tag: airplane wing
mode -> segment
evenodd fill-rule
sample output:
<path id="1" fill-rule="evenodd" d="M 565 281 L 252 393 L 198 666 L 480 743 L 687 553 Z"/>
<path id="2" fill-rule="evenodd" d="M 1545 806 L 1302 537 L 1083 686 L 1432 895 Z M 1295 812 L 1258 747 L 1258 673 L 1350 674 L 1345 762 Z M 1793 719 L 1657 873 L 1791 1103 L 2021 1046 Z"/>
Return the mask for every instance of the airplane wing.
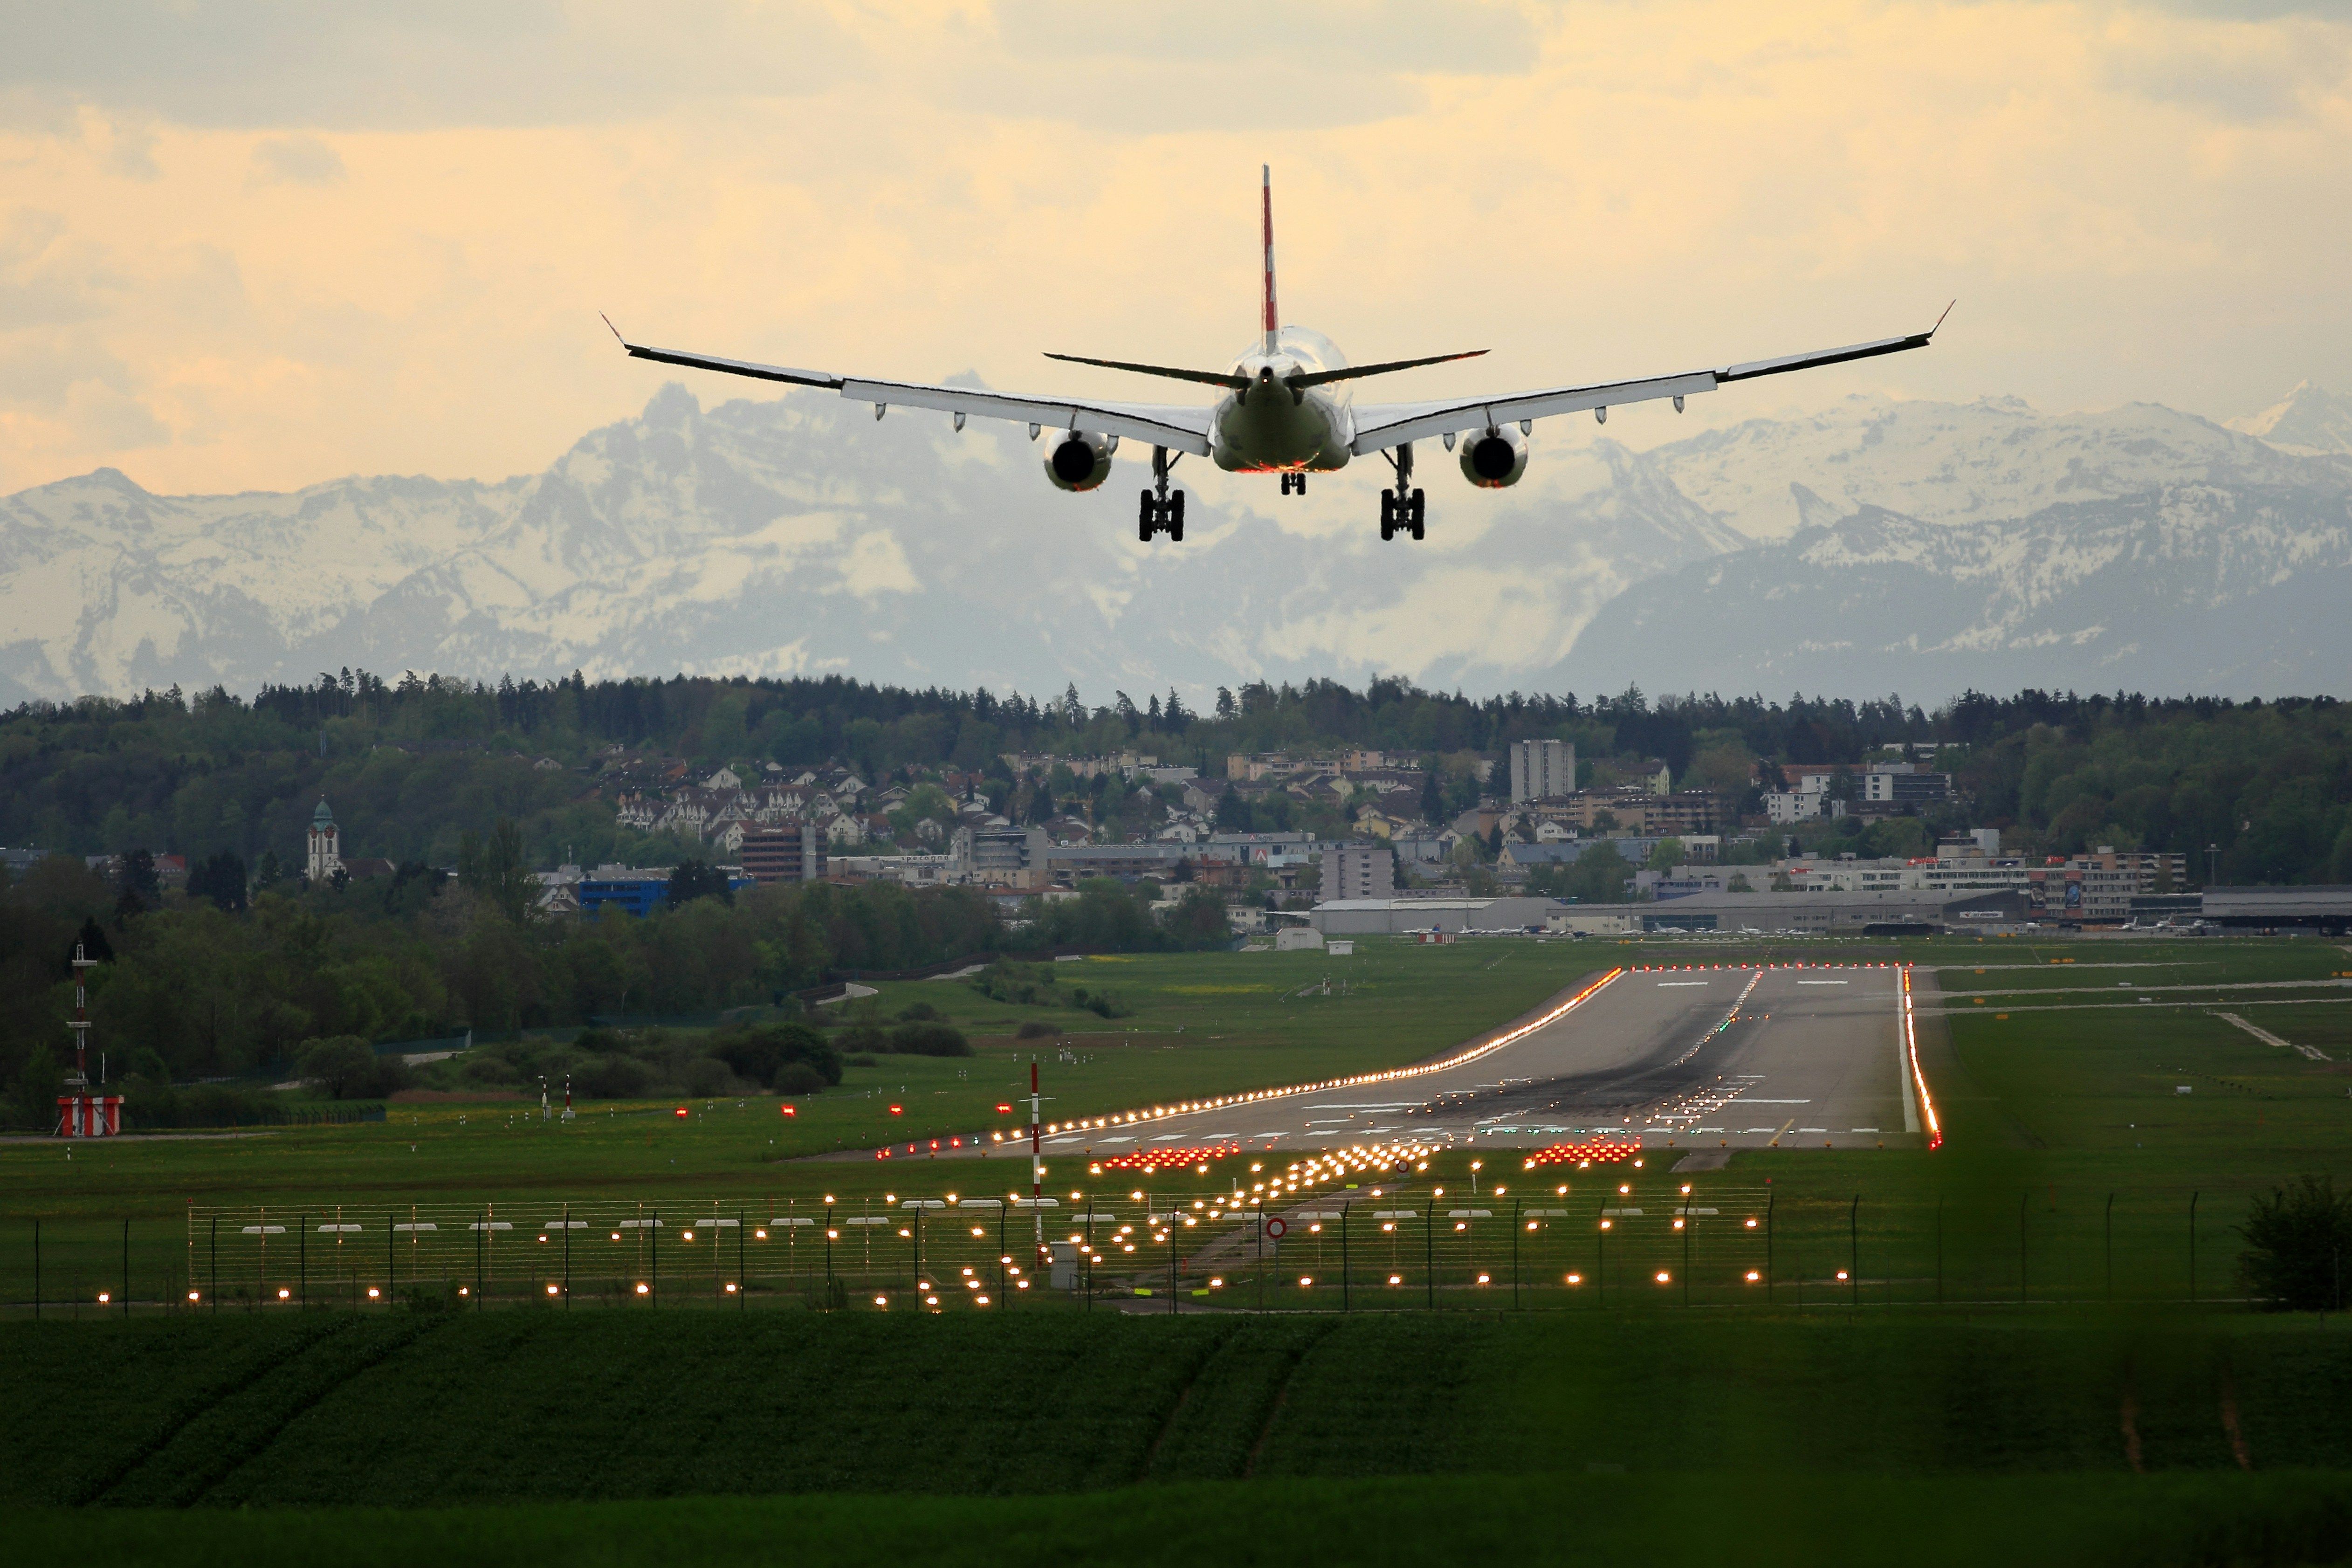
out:
<path id="1" fill-rule="evenodd" d="M 1044 428 L 1092 432 L 1132 438 L 1200 456 L 1208 456 L 1211 411 L 1208 407 L 1149 405 L 1003 394 L 978 389 L 870 379 L 649 347 L 630 342 L 614 328 L 614 335 L 631 356 L 657 363 L 839 392 L 847 400 L 875 404 L 877 413 L 890 405 L 912 406 L 1030 424 Z"/>
<path id="2" fill-rule="evenodd" d="M 1357 405 L 1352 452 L 1360 457 L 1424 437 L 1665 397 L 1679 399 L 1736 382 L 1927 347 L 1942 323 L 1941 316 L 1935 326 L 1923 332 L 1832 349 L 1642 380 L 1535 390 L 1489 397 L 1410 404 Z"/>

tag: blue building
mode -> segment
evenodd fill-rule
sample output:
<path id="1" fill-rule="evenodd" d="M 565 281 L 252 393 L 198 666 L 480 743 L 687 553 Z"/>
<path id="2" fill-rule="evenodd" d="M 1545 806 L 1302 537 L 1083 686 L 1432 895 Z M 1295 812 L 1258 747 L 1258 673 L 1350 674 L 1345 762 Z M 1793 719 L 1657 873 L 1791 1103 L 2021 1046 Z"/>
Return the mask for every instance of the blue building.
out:
<path id="1" fill-rule="evenodd" d="M 631 868 L 607 865 L 583 876 L 576 887 L 580 911 L 586 916 L 609 904 L 635 916 L 646 916 L 667 902 L 671 868 Z M 733 868 L 720 868 L 728 873 L 730 890 L 739 894 L 757 887 L 756 879 Z"/>

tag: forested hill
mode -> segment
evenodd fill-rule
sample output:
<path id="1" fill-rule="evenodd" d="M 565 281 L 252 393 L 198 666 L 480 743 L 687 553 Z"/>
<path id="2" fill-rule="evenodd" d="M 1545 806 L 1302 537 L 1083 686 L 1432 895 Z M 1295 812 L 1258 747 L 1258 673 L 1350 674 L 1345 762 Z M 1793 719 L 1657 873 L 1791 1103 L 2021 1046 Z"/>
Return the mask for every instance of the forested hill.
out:
<path id="1" fill-rule="evenodd" d="M 2097 844 L 2192 851 L 2200 872 L 2214 844 L 2223 881 L 2352 880 L 2352 745 L 2344 708 L 2328 697 L 2257 701 L 2023 692 L 2004 699 L 1972 693 L 1931 712 L 1899 700 L 1528 695 L 1467 700 L 1384 679 L 1359 690 L 1330 680 L 1220 690 L 1209 712 L 1193 713 L 1173 693 L 1100 701 L 868 685 L 846 679 L 482 682 L 413 675 L 394 683 L 349 670 L 302 688 L 268 687 L 248 701 L 221 690 L 25 705 L 0 717 L 0 844 L 89 855 L 131 850 L 293 859 L 319 797 L 332 800 L 350 855 L 454 865 L 462 834 L 516 820 L 530 864 L 626 857 L 635 847 L 597 774 L 614 751 L 677 759 L 698 771 L 732 763 L 845 763 L 873 782 L 950 766 L 1013 785 L 1005 753 L 1096 755 L 1130 750 L 1217 774 L 1228 752 L 1286 751 L 1297 757 L 1377 749 L 1466 781 L 1473 763 L 1525 737 L 1570 739 L 1586 761 L 1664 761 L 1677 784 L 1752 799 L 1759 766 L 1860 760 L 1888 747 L 1940 742 L 1979 824 L 2003 826 L 2029 846 L 2063 853 Z"/>

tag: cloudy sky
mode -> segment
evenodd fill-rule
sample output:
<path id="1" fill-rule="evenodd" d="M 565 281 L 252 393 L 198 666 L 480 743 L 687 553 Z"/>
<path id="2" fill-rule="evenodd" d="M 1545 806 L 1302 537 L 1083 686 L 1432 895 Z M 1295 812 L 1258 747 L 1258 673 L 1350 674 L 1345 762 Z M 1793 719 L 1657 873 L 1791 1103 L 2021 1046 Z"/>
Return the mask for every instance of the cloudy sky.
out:
<path id="1" fill-rule="evenodd" d="M 996 386 L 1140 390 L 1110 374 L 1047 366 L 1040 350 L 1213 365 L 1243 345 L 1255 305 L 1256 168 L 1275 165 L 1284 316 L 1327 331 L 1357 360 L 1492 347 L 1485 362 L 1419 374 L 1402 395 L 1670 371 L 1911 330 L 1961 301 L 1934 351 L 1699 400 L 1695 418 L 1779 411 L 1862 391 L 1952 398 L 2011 393 L 2053 409 L 2153 399 L 2218 418 L 2260 409 L 2301 378 L 2352 380 L 2345 259 L 2352 235 L 2352 5 L 2289 5 L 1311 0 L 1144 4 L 672 0 L 667 5 L 247 0 L 7 0 L 0 73 L 0 492 L 113 464 L 157 491 L 284 489 L 354 471 L 494 478 L 541 468 L 585 429 L 639 408 L 665 373 L 624 360 L 595 317 L 601 308 L 645 342 L 910 379 L 975 370 Z M 1622 420 L 1635 444 L 1691 428 Z M 700 377 L 705 403 L 759 389 Z"/>

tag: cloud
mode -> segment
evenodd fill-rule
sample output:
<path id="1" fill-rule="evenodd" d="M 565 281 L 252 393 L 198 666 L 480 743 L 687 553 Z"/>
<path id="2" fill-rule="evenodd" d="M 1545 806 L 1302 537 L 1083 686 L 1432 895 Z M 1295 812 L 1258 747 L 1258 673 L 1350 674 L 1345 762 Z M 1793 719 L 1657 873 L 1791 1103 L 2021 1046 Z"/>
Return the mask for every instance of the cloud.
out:
<path id="1" fill-rule="evenodd" d="M 335 149 L 315 137 L 305 135 L 269 137 L 254 147 L 252 184 L 328 184 L 343 179 L 347 173 L 343 161 Z"/>

